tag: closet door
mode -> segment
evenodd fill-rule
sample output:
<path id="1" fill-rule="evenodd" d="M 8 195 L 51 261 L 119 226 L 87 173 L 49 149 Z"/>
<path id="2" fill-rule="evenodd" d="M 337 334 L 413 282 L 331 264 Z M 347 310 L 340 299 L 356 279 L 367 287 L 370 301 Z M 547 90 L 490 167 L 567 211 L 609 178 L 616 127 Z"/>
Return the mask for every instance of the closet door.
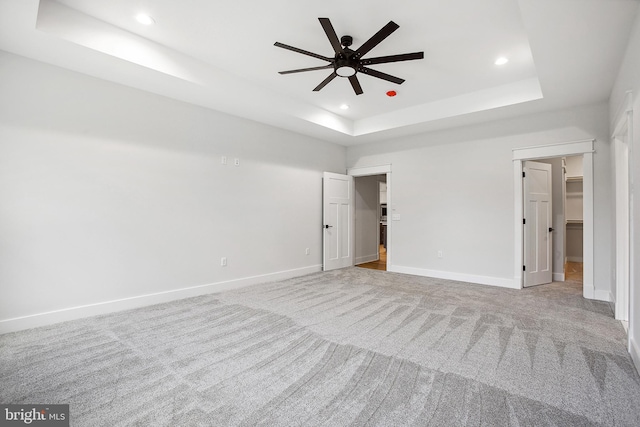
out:
<path id="1" fill-rule="evenodd" d="M 525 257 L 524 274 L 524 287 L 533 286 L 552 282 L 552 257 L 553 251 L 552 230 L 552 173 L 550 164 L 527 161 L 524 164 L 524 182 L 523 186 L 524 198 L 524 253 Z"/>

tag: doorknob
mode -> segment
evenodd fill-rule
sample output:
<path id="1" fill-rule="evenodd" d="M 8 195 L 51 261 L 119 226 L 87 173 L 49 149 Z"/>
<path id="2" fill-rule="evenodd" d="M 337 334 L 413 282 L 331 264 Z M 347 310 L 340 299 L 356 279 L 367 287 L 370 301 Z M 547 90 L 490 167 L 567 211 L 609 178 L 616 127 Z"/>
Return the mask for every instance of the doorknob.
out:
<path id="1" fill-rule="evenodd" d="M 552 227 L 549 227 L 548 231 L 551 232 L 554 230 Z"/>
<path id="2" fill-rule="evenodd" d="M 322 228 L 329 229 L 327 228 L 332 228 L 333 226 L 328 225 L 324 225 L 324 227 Z"/>

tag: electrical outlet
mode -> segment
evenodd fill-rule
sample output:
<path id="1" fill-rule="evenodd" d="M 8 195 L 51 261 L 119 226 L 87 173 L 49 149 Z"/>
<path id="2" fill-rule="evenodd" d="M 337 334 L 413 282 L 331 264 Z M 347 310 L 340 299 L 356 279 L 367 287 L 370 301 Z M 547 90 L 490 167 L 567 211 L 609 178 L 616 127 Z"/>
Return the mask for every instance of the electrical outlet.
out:
<path id="1" fill-rule="evenodd" d="M 240 160 L 239 158 L 235 158 L 234 160 L 234 164 L 235 166 L 239 166 L 240 164 Z"/>
<path id="2" fill-rule="evenodd" d="M 441 250 L 440 249 L 437 253 L 438 258 L 443 258 L 443 251 Z"/>
<path id="3" fill-rule="evenodd" d="M 226 257 L 222 257 L 221 260 L 221 266 L 227 266 L 227 259 Z"/>
<path id="4" fill-rule="evenodd" d="M 226 165 L 227 163 L 227 157 L 225 156 L 221 156 L 221 158 L 220 162 L 222 165 Z"/>

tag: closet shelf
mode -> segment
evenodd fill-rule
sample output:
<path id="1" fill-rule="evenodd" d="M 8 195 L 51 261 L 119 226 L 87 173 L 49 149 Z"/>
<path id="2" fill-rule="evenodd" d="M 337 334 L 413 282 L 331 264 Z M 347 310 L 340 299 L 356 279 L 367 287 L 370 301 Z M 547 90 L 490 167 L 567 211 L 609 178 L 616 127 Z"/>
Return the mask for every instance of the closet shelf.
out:
<path id="1" fill-rule="evenodd" d="M 583 176 L 566 176 L 565 180 L 567 181 L 565 182 L 582 182 L 583 180 Z"/>

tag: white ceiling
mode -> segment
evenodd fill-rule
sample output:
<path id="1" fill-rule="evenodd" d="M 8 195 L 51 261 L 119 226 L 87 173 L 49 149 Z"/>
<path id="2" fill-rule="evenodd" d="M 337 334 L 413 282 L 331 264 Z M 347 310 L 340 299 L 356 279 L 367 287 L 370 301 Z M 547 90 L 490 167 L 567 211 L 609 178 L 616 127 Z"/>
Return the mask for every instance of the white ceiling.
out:
<path id="1" fill-rule="evenodd" d="M 364 0 L 311 2 L 288 0 L 241 0 L 229 1 L 189 0 L 0 0 L 0 49 L 104 79 L 346 145 L 528 113 L 604 101 L 608 99 L 639 4 L 638 0 L 395 0 Z M 273 46 L 276 41 L 332 58 L 334 52 L 318 21 L 318 17 L 329 17 L 339 37 L 346 34 L 353 36 L 355 49 L 391 20 L 401 27 L 364 57 L 424 51 L 426 59 L 369 66 L 407 80 L 401 86 L 358 73 L 364 93 L 356 97 L 347 79 L 336 78 L 318 93 L 311 90 L 330 74 L 330 69 L 281 76 L 278 71 L 326 65 L 323 61 Z M 134 18 L 139 11 L 151 15 L 157 23 L 143 27 Z M 501 55 L 510 59 L 506 65 L 496 66 L 493 61 Z M 385 96 L 388 90 L 397 90 L 397 97 Z M 340 110 L 341 103 L 350 105 L 348 110 Z"/>

